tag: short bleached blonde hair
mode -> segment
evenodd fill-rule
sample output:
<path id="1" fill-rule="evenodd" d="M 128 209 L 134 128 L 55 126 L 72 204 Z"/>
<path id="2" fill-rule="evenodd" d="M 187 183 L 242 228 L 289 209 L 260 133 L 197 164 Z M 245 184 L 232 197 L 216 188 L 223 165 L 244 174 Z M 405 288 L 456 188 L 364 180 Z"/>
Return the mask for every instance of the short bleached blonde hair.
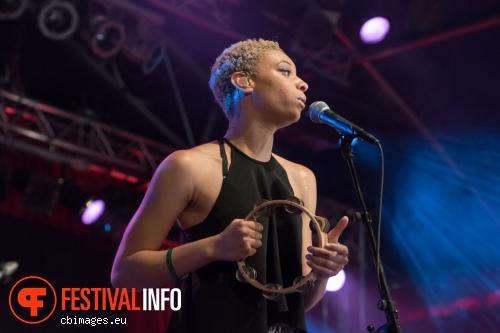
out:
<path id="1" fill-rule="evenodd" d="M 237 99 L 237 90 L 231 82 L 231 77 L 234 72 L 242 72 L 250 77 L 258 75 L 257 66 L 263 55 L 267 52 L 273 50 L 282 50 L 277 42 L 260 39 L 249 39 L 234 44 L 224 50 L 216 60 L 211 69 L 211 74 L 209 82 L 209 86 L 212 91 L 216 101 L 222 108 L 227 118 L 230 119 L 235 115 L 234 104 Z"/>

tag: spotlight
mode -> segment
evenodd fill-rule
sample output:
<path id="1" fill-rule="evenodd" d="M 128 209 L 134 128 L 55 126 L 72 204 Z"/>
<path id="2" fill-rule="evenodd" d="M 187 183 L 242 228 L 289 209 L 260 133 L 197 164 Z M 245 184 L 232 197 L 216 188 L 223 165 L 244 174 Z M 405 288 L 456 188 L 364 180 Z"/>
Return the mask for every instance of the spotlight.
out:
<path id="1" fill-rule="evenodd" d="M 346 276 L 344 270 L 341 270 L 336 276 L 329 278 L 327 283 L 326 290 L 326 291 L 333 292 L 337 291 L 341 289 L 345 283 Z"/>
<path id="2" fill-rule="evenodd" d="M 12 276 L 19 266 L 19 263 L 15 261 L 10 261 L 6 262 L 0 263 L 0 282 L 4 283 L 5 284 L 9 282 L 10 282 Z"/>
<path id="3" fill-rule="evenodd" d="M 75 184 L 62 178 L 56 179 L 44 176 L 33 170 L 27 169 L 20 169 L 15 171 L 12 178 L 14 186 L 23 193 L 22 206 L 26 209 L 43 213 L 50 215 L 56 203 L 59 203 L 80 217 L 82 222 L 86 225 L 90 225 L 98 221 L 106 211 L 106 205 L 103 200 L 92 197 Z"/>
<path id="4" fill-rule="evenodd" d="M 89 225 L 95 223 L 103 214 L 106 208 L 105 202 L 104 201 L 99 199 L 95 200 L 96 199 L 91 199 L 86 202 L 81 218 L 82 222 L 86 225 Z"/>
<path id="5" fill-rule="evenodd" d="M 38 15 L 38 26 L 44 36 L 49 39 L 54 40 L 61 40 L 65 39 L 74 33 L 78 25 L 79 17 L 78 13 L 73 4 L 66 2 L 62 2 L 55 0 L 45 5 L 40 11 Z"/>
<path id="6" fill-rule="evenodd" d="M 360 37 L 365 43 L 370 44 L 374 44 L 379 42 L 383 40 L 389 31 L 390 29 L 390 23 L 386 18 L 379 16 L 370 19 L 365 22 L 362 26 L 359 33 Z"/>
<path id="7" fill-rule="evenodd" d="M 118 53 L 125 39 L 125 31 L 123 25 L 115 21 L 102 16 L 97 16 L 92 20 L 91 24 L 89 41 L 92 52 L 96 55 L 102 58 L 107 58 L 113 56 Z"/>
<path id="8" fill-rule="evenodd" d="M 96 222 L 91 224 L 95 228 L 102 231 L 112 237 L 121 238 L 128 223 L 141 203 L 144 193 L 136 191 L 135 187 L 129 184 L 120 184 L 111 186 L 100 191 L 99 196 L 100 200 L 93 201 L 87 204 L 87 209 L 82 217 L 82 222 L 89 225 L 92 219 Z"/>
<path id="9" fill-rule="evenodd" d="M 101 216 L 104 212 L 105 208 L 105 204 L 103 200 L 91 197 L 81 189 L 72 183 L 60 178 L 58 181 L 61 189 L 60 191 L 59 202 L 67 208 L 80 216 L 82 223 L 89 225 L 95 223 Z"/>
<path id="10" fill-rule="evenodd" d="M 14 20 L 19 18 L 23 13 L 27 7 L 28 1 L 26 0 L 0 0 L 0 20 Z"/>

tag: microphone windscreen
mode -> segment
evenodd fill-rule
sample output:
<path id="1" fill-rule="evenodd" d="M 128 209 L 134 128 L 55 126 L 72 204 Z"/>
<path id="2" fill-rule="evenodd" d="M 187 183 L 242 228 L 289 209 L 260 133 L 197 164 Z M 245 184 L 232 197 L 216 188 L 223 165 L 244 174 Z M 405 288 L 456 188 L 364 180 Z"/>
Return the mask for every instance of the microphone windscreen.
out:
<path id="1" fill-rule="evenodd" d="M 321 101 L 317 101 L 317 102 L 312 103 L 309 108 L 309 116 L 312 121 L 318 123 L 322 122 L 321 121 L 319 116 L 325 109 L 329 109 L 328 105 L 325 103 Z"/>

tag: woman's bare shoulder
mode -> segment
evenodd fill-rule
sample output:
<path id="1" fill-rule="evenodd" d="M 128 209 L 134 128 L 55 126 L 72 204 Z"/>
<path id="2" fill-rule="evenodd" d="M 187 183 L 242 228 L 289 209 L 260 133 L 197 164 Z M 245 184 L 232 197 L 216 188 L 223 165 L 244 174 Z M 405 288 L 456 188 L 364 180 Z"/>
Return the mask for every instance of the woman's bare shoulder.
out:
<path id="1" fill-rule="evenodd" d="M 204 144 L 191 148 L 182 150 L 178 150 L 172 153 L 165 158 L 162 164 L 166 165 L 175 164 L 180 165 L 185 167 L 194 166 L 199 163 L 204 163 L 216 160 L 218 157 L 220 160 L 219 148 L 216 142 L 212 142 Z"/>
<path id="2" fill-rule="evenodd" d="M 294 195 L 298 197 L 304 201 L 309 209 L 315 210 L 316 200 L 316 179 L 314 173 L 308 168 L 303 165 L 290 161 L 282 157 L 272 154 L 276 159 L 283 167 L 286 171 L 288 176 L 289 181 L 294 191 Z"/>
<path id="3" fill-rule="evenodd" d="M 272 155 L 276 158 L 276 159 L 285 169 L 289 175 L 290 176 L 303 178 L 304 176 L 314 177 L 314 173 L 307 167 L 303 165 L 293 162 L 275 154 Z"/>

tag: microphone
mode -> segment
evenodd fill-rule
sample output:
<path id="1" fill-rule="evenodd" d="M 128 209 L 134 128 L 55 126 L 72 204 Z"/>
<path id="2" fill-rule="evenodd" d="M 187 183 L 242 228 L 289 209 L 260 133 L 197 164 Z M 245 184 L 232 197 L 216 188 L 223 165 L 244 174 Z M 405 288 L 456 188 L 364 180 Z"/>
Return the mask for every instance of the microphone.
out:
<path id="1" fill-rule="evenodd" d="M 18 262 L 14 261 L 10 261 L 0 264 L 0 281 L 9 279 L 12 274 L 17 270 L 19 266 Z"/>
<path id="2" fill-rule="evenodd" d="M 309 115 L 311 120 L 316 123 L 324 123 L 328 125 L 332 126 L 341 134 L 353 136 L 358 137 L 368 142 L 374 144 L 376 144 L 380 141 L 372 135 L 368 133 L 362 128 L 354 124 L 333 112 L 330 109 L 327 104 L 321 101 L 318 101 L 311 104 L 309 108 Z"/>

